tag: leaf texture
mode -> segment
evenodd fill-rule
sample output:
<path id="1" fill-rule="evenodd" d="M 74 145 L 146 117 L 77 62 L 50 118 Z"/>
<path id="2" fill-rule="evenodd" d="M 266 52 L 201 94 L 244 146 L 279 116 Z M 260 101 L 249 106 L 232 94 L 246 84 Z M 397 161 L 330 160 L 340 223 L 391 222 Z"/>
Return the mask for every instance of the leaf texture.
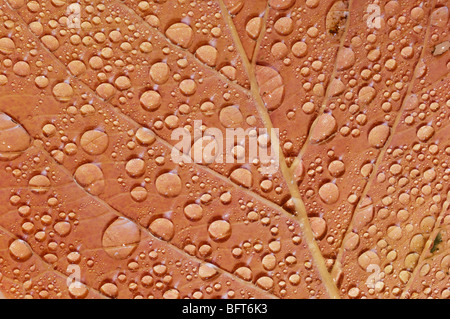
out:
<path id="1" fill-rule="evenodd" d="M 4 298 L 205 298 L 449 298 L 448 274 L 449 268 L 449 103 L 448 2 L 440 0 L 419 1 L 293 0 L 136 1 L 132 0 L 63 1 L 0 0 L 0 203 L 0 290 Z M 224 150 L 242 161 L 215 163 L 202 156 L 201 161 L 176 163 L 172 155 L 179 149 L 187 160 L 220 138 L 207 134 L 209 127 L 226 137 L 227 129 L 245 129 L 264 147 L 280 150 L 275 171 L 266 171 L 261 157 L 249 158 L 250 145 L 244 137 L 233 137 L 231 148 Z M 190 138 L 189 150 L 182 149 L 172 135 L 180 130 Z M 279 129 L 279 137 L 269 130 Z"/>

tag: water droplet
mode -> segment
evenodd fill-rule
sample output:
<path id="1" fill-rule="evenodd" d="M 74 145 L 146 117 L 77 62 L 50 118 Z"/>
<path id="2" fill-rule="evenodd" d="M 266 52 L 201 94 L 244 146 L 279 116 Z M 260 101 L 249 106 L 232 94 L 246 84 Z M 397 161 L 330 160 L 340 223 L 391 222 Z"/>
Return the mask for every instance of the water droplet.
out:
<path id="1" fill-rule="evenodd" d="M 132 198 L 137 202 L 144 202 L 148 195 L 148 191 L 143 187 L 138 186 L 138 187 L 133 188 L 130 193 Z"/>
<path id="2" fill-rule="evenodd" d="M 201 279 L 206 280 L 210 279 L 217 275 L 218 273 L 218 271 L 211 265 L 202 264 L 199 268 L 199 275 Z"/>
<path id="3" fill-rule="evenodd" d="M 369 133 L 368 138 L 369 145 L 375 148 L 381 148 L 384 146 L 388 139 L 390 135 L 390 128 L 389 126 L 384 124 L 380 124 L 371 129 Z"/>
<path id="4" fill-rule="evenodd" d="M 180 298 L 180 294 L 178 290 L 176 289 L 169 289 L 163 294 L 163 298 L 166 299 L 178 299 Z"/>
<path id="5" fill-rule="evenodd" d="M 429 140 L 434 135 L 435 131 L 433 127 L 429 125 L 425 125 L 421 127 L 420 127 L 418 131 L 417 132 L 417 136 L 420 141 L 425 142 Z"/>
<path id="6" fill-rule="evenodd" d="M 139 158 L 135 158 L 128 161 L 125 166 L 125 169 L 127 173 L 130 177 L 136 178 L 141 176 L 145 173 L 146 167 L 144 160 L 143 160 Z"/>
<path id="7" fill-rule="evenodd" d="M 108 146 L 109 141 L 108 136 L 106 133 L 96 130 L 91 130 L 86 132 L 81 136 L 80 143 L 81 146 L 85 152 L 91 155 L 99 155 L 105 152 Z"/>
<path id="8" fill-rule="evenodd" d="M 405 47 L 401 50 L 401 54 L 403 58 L 408 59 L 412 58 L 414 54 L 414 48 L 409 46 L 406 47 Z"/>
<path id="9" fill-rule="evenodd" d="M 217 64 L 218 53 L 217 49 L 210 45 L 203 45 L 196 50 L 196 54 L 200 61 L 201 61 L 209 66 L 213 67 Z"/>
<path id="10" fill-rule="evenodd" d="M 262 264 L 264 268 L 265 269 L 269 271 L 275 269 L 277 263 L 276 258 L 273 254 L 269 254 L 265 256 L 264 256 L 262 260 Z"/>
<path id="11" fill-rule="evenodd" d="M 177 174 L 173 173 L 165 173 L 159 176 L 158 176 L 155 182 L 155 185 L 157 190 L 160 195 L 167 197 L 175 197 L 177 196 L 181 193 L 182 189 L 182 183 L 180 178 Z"/>
<path id="12" fill-rule="evenodd" d="M 48 191 L 51 185 L 50 181 L 46 176 L 42 175 L 37 175 L 33 177 L 29 181 L 28 185 L 33 192 L 38 193 L 44 193 Z"/>
<path id="13" fill-rule="evenodd" d="M 323 114 L 317 119 L 315 124 L 311 133 L 311 141 L 315 143 L 319 143 L 324 141 L 330 137 L 336 132 L 337 128 L 337 123 L 335 118 L 330 114 L 324 113 L 326 114 Z"/>
<path id="14" fill-rule="evenodd" d="M 345 171 L 345 165 L 342 161 L 338 160 L 334 160 L 329 164 L 328 169 L 330 173 L 333 177 L 340 177 Z"/>
<path id="15" fill-rule="evenodd" d="M 14 52 L 15 48 L 15 44 L 13 40 L 7 37 L 4 37 L 0 39 L 0 52 L 6 55 L 8 55 Z"/>
<path id="16" fill-rule="evenodd" d="M 358 247 L 360 240 L 359 236 L 355 233 L 352 232 L 345 236 L 344 241 L 344 247 L 345 249 L 350 251 L 354 250 Z"/>
<path id="17" fill-rule="evenodd" d="M 222 241 L 228 239 L 231 235 L 231 226 L 229 222 L 224 220 L 216 220 L 210 224 L 208 228 L 208 232 L 211 238 L 216 241 Z"/>
<path id="18" fill-rule="evenodd" d="M 160 85 L 165 83 L 168 81 L 170 74 L 170 69 L 168 65 L 166 63 L 162 62 L 158 62 L 158 63 L 153 64 L 151 68 L 150 69 L 150 76 L 151 78 L 155 83 Z"/>
<path id="19" fill-rule="evenodd" d="M 261 32 L 262 28 L 262 22 L 263 22 L 261 17 L 254 17 L 247 22 L 246 26 L 246 30 L 247 34 L 251 39 L 256 40 L 259 36 Z"/>
<path id="20" fill-rule="evenodd" d="M 187 80 L 183 80 L 179 85 L 180 90 L 184 95 L 188 96 L 192 95 L 196 92 L 197 86 L 194 80 L 190 79 L 185 79 Z"/>
<path id="21" fill-rule="evenodd" d="M 448 7 L 445 6 L 435 9 L 431 15 L 430 22 L 431 20 L 431 25 L 441 28 L 443 28 L 448 25 L 447 24 L 449 19 L 449 12 Z"/>
<path id="22" fill-rule="evenodd" d="M 184 23 L 173 23 L 166 31 L 166 35 L 169 39 L 169 40 L 178 45 L 184 48 L 188 48 L 192 42 L 194 36 L 194 32 L 190 26 Z"/>
<path id="23" fill-rule="evenodd" d="M 241 124 L 244 120 L 243 116 L 241 112 L 237 106 L 228 106 L 221 109 L 219 116 L 220 123 L 225 127 L 228 128 L 233 128 L 240 127 Z"/>
<path id="24" fill-rule="evenodd" d="M 274 284 L 274 280 L 271 278 L 267 276 L 261 276 L 256 282 L 256 284 L 260 287 L 265 290 L 269 290 L 273 288 Z"/>
<path id="25" fill-rule="evenodd" d="M 299 58 L 305 57 L 308 51 L 308 47 L 306 43 L 302 41 L 298 41 L 292 46 L 291 50 L 294 55 L 295 56 Z"/>
<path id="26" fill-rule="evenodd" d="M 364 86 L 359 92 L 358 97 L 359 101 L 365 104 L 368 104 L 373 101 L 376 95 L 376 90 L 372 87 L 368 86 Z"/>
<path id="27" fill-rule="evenodd" d="M 15 63 L 13 67 L 13 72 L 17 75 L 22 77 L 26 77 L 27 76 L 31 73 L 31 69 L 28 63 L 23 61 L 18 61 L 20 62 Z"/>
<path id="28" fill-rule="evenodd" d="M 395 240 L 399 240 L 402 236 L 402 229 L 398 226 L 390 226 L 387 230 L 387 236 L 391 239 Z"/>
<path id="29" fill-rule="evenodd" d="M 107 101 L 113 97 L 115 95 L 116 91 L 115 87 L 112 84 L 108 83 L 101 83 L 96 89 L 97 94 L 103 99 L 106 101 Z"/>
<path id="30" fill-rule="evenodd" d="M 66 102 L 70 101 L 73 96 L 74 92 L 72 87 L 68 84 L 64 82 L 55 85 L 53 89 L 53 94 L 56 100 L 60 101 L 61 102 Z"/>
<path id="31" fill-rule="evenodd" d="M 234 273 L 235 275 L 244 280 L 249 281 L 252 279 L 252 272 L 250 268 L 243 266 L 241 267 L 239 267 Z"/>
<path id="32" fill-rule="evenodd" d="M 68 290 L 71 297 L 75 299 L 83 299 L 87 296 L 89 291 L 85 285 L 77 281 L 76 281 L 74 282 L 73 282 L 69 285 Z"/>
<path id="33" fill-rule="evenodd" d="M 137 225 L 131 221 L 123 217 L 119 217 L 107 227 L 103 234 L 102 241 L 103 248 L 107 254 L 113 258 L 118 259 L 124 259 L 130 256 L 134 252 L 138 245 L 140 241 L 140 231 Z"/>
<path id="34" fill-rule="evenodd" d="M 4 113 L 0 113 L 0 160 L 4 161 L 8 160 L 12 160 L 20 156 L 31 144 L 31 138 L 22 126 L 17 123 Z"/>
<path id="35" fill-rule="evenodd" d="M 343 47 L 339 52 L 337 58 L 336 65 L 338 70 L 345 70 L 353 66 L 356 60 L 356 58 L 354 52 L 351 48 L 345 47 Z"/>
<path id="36" fill-rule="evenodd" d="M 426 242 L 424 237 L 422 234 L 418 234 L 411 238 L 410 245 L 410 249 L 412 252 L 416 252 L 418 253 L 422 252 L 424 245 L 425 247 L 425 242 Z"/>
<path id="37" fill-rule="evenodd" d="M 126 76 L 120 76 L 115 80 L 114 84 L 115 83 L 116 88 L 122 91 L 131 88 L 132 84 L 130 78 Z"/>
<path id="38" fill-rule="evenodd" d="M 269 5 L 273 8 L 279 10 L 284 10 L 290 8 L 295 2 L 295 0 L 269 0 Z"/>
<path id="39" fill-rule="evenodd" d="M 184 209 L 184 213 L 186 217 L 190 220 L 195 221 L 200 220 L 203 216 L 203 209 L 200 205 L 193 203 L 195 204 L 190 204 L 185 207 Z"/>
<path id="40" fill-rule="evenodd" d="M 370 265 L 379 265 L 380 263 L 380 259 L 378 255 L 373 251 L 370 251 L 370 250 L 361 254 L 358 258 L 358 264 L 366 271 L 369 266 Z"/>
<path id="41" fill-rule="evenodd" d="M 173 222 L 166 218 L 157 218 L 150 224 L 149 228 L 152 234 L 166 241 L 170 241 L 173 237 L 175 233 Z"/>
<path id="42" fill-rule="evenodd" d="M 328 12 L 326 18 L 326 28 L 329 34 L 335 36 L 339 39 L 344 33 L 345 25 L 349 15 L 348 9 L 348 1 L 336 1 L 332 6 Z"/>
<path id="43" fill-rule="evenodd" d="M 240 168 L 236 169 L 231 173 L 230 178 L 233 182 L 239 185 L 244 187 L 249 188 L 252 186 L 253 182 L 253 178 L 252 173 L 248 170 L 243 168 Z"/>
<path id="44" fill-rule="evenodd" d="M 331 183 L 327 183 L 323 185 L 322 185 L 319 190 L 319 195 L 323 202 L 327 204 L 333 204 L 337 202 L 340 194 L 339 189 L 335 184 Z"/>
<path id="45" fill-rule="evenodd" d="M 42 43 L 51 51 L 55 51 L 59 48 L 60 44 L 57 38 L 51 35 L 44 35 L 41 39 Z"/>
<path id="46" fill-rule="evenodd" d="M 19 261 L 23 262 L 29 259 L 32 255 L 32 251 L 28 244 L 24 241 L 20 239 L 16 239 L 11 243 L 9 247 L 9 251 L 14 258 Z"/>
<path id="47" fill-rule="evenodd" d="M 117 297 L 119 292 L 118 288 L 115 284 L 111 283 L 105 283 L 100 287 L 100 291 L 105 295 L 111 298 L 115 298 Z"/>
<path id="48" fill-rule="evenodd" d="M 71 229 L 71 224 L 68 222 L 63 221 L 61 222 L 57 222 L 54 226 L 55 231 L 61 236 L 66 236 L 70 233 Z"/>
<path id="49" fill-rule="evenodd" d="M 268 110 L 274 110 L 280 106 L 284 98 L 285 87 L 284 86 L 283 79 L 279 73 L 274 69 L 270 67 L 266 66 L 256 65 L 256 77 L 259 87 L 259 91 L 262 98 Z"/>
<path id="50" fill-rule="evenodd" d="M 155 134 L 150 130 L 142 127 L 138 129 L 136 133 L 136 138 L 140 144 L 148 146 L 152 144 L 153 144 L 156 139 Z"/>
<path id="51" fill-rule="evenodd" d="M 353 223 L 354 227 L 358 230 L 362 229 L 371 222 L 374 216 L 374 208 L 370 199 L 371 198 L 366 197 L 360 204 L 356 210 Z"/>
<path id="52" fill-rule="evenodd" d="M 285 58 L 288 54 L 288 49 L 285 43 L 281 42 L 278 42 L 272 45 L 271 52 L 272 54 L 276 59 L 281 60 Z"/>
<path id="53" fill-rule="evenodd" d="M 244 0 L 224 0 L 224 2 L 230 14 L 235 15 L 239 13 L 244 6 L 245 2 Z"/>
<path id="54" fill-rule="evenodd" d="M 86 66 L 83 61 L 77 60 L 73 60 L 75 61 L 71 61 L 68 65 L 69 70 L 73 75 L 78 76 L 84 74 L 86 71 Z"/>
<path id="55" fill-rule="evenodd" d="M 86 191 L 93 195 L 97 196 L 104 192 L 105 184 L 103 173 L 101 169 L 93 164 L 89 163 L 80 166 L 75 172 L 74 176 L 77 183 L 81 186 L 86 189 Z"/>
<path id="56" fill-rule="evenodd" d="M 155 91 L 151 90 L 144 92 L 141 96 L 140 101 L 142 106 L 145 110 L 152 111 L 156 110 L 160 107 L 162 99 L 160 94 Z"/>
<path id="57" fill-rule="evenodd" d="M 289 17 L 281 17 L 275 22 L 274 27 L 275 31 L 281 35 L 288 35 L 291 33 L 292 33 L 294 27 L 293 24 L 294 24 L 292 19 Z"/>
<path id="58" fill-rule="evenodd" d="M 424 9 L 420 7 L 416 7 L 411 10 L 411 17 L 415 20 L 419 20 L 423 18 L 425 14 Z"/>
<path id="59" fill-rule="evenodd" d="M 310 224 L 315 238 L 318 239 L 322 238 L 325 234 L 327 229 L 327 225 L 325 220 L 323 218 L 319 217 L 311 217 L 310 220 Z"/>

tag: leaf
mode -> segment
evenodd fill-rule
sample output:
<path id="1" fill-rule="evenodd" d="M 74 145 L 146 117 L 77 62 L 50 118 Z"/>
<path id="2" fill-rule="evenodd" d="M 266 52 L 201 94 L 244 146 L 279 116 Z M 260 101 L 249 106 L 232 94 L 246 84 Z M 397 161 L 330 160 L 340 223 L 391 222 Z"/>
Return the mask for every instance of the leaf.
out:
<path id="1" fill-rule="evenodd" d="M 427 252 L 436 230 L 448 225 L 448 195 L 444 180 L 448 180 L 448 72 L 446 54 L 433 55 L 432 47 L 447 40 L 434 35 L 445 34 L 446 6 L 412 1 L 386 1 L 381 4 L 382 17 L 371 17 L 370 1 L 176 1 L 105 0 L 83 4 L 49 0 L 29 2 L 2 0 L 0 6 L 5 22 L 0 27 L 0 57 L 4 66 L 0 79 L 0 168 L 2 175 L 0 194 L 0 290 L 6 298 L 355 298 L 446 297 L 446 289 L 426 289 L 417 284 L 430 276 L 444 282 L 448 276 L 445 245 L 431 271 L 426 272 Z M 252 137 L 276 158 L 250 154 Z M 219 143 L 231 128 L 241 130 L 229 146 Z M 234 161 L 215 162 L 222 148 Z M 188 145 L 180 146 L 180 137 L 187 135 Z M 174 161 L 174 154 L 184 161 Z"/>

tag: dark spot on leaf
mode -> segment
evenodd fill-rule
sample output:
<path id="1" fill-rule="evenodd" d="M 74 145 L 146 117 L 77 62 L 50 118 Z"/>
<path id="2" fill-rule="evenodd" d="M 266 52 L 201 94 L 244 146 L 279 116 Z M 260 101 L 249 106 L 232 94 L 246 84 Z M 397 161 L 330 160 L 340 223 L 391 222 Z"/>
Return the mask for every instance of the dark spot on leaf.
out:
<path id="1" fill-rule="evenodd" d="M 442 244 L 442 237 L 441 233 L 438 233 L 438 234 L 435 238 L 433 242 L 433 244 L 431 248 L 430 247 L 430 252 L 433 253 L 434 253 L 438 250 L 439 250 L 438 246 L 441 242 Z"/>

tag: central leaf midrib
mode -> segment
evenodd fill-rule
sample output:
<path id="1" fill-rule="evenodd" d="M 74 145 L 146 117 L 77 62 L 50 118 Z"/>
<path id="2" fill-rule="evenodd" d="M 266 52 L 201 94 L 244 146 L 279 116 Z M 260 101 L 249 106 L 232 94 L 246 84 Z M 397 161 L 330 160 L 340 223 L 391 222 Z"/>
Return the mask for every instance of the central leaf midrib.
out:
<path id="1" fill-rule="evenodd" d="M 279 162 L 282 174 L 285 180 L 294 203 L 298 215 L 295 217 L 289 216 L 297 221 L 300 225 L 307 243 L 309 249 L 321 277 L 323 283 L 331 298 L 340 298 L 337 287 L 326 267 L 325 260 L 322 255 L 313 234 L 304 204 L 292 173 L 287 165 L 279 143 L 279 138 L 271 133 L 274 127 L 269 114 L 259 93 L 259 88 L 254 70 L 245 53 L 245 50 L 230 16 L 223 1 L 224 0 L 218 0 L 226 22 L 229 26 L 236 46 L 242 57 L 250 79 L 251 88 L 251 92 L 261 118 L 267 130 L 270 134 L 271 141 L 279 151 Z M 266 11 L 265 17 L 267 20 L 268 14 Z"/>

